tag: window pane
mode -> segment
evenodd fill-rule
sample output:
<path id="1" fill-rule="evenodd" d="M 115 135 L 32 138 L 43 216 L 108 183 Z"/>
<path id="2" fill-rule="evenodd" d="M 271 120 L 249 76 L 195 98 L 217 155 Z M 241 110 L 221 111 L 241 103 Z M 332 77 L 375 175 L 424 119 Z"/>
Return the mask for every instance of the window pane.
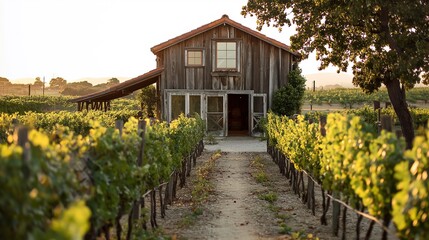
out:
<path id="1" fill-rule="evenodd" d="M 257 96 L 255 96 L 253 97 L 254 101 L 254 113 L 262 113 L 264 112 L 263 97 Z"/>
<path id="2" fill-rule="evenodd" d="M 171 120 L 173 120 L 177 118 L 181 113 L 185 113 L 185 96 L 183 95 L 172 95 L 171 98 Z"/>
<path id="3" fill-rule="evenodd" d="M 228 59 L 226 63 L 226 68 L 236 68 L 236 63 L 235 59 Z"/>
<path id="4" fill-rule="evenodd" d="M 227 42 L 217 42 L 217 48 L 218 52 L 220 50 L 226 50 L 227 48 Z"/>
<path id="5" fill-rule="evenodd" d="M 218 59 L 225 59 L 227 56 L 227 52 L 225 51 L 218 51 L 217 54 Z"/>
<path id="6" fill-rule="evenodd" d="M 203 54 L 201 50 L 188 50 L 187 53 L 187 65 L 202 66 L 202 56 Z"/>
<path id="7" fill-rule="evenodd" d="M 217 68 L 226 68 L 227 67 L 226 63 L 226 59 L 218 59 L 217 64 Z"/>
<path id="8" fill-rule="evenodd" d="M 226 45 L 227 50 L 234 50 L 235 52 L 236 48 L 236 42 L 227 42 Z"/>
<path id="9" fill-rule="evenodd" d="M 223 112 L 223 97 L 217 96 L 208 96 L 208 112 Z"/>
<path id="10" fill-rule="evenodd" d="M 227 52 L 226 53 L 226 58 L 231 59 L 235 59 L 236 57 L 236 51 L 229 51 Z"/>
<path id="11" fill-rule="evenodd" d="M 190 103 L 190 107 L 189 112 L 191 115 L 195 113 L 198 113 L 201 117 L 201 99 L 200 95 L 192 95 L 189 97 Z"/>

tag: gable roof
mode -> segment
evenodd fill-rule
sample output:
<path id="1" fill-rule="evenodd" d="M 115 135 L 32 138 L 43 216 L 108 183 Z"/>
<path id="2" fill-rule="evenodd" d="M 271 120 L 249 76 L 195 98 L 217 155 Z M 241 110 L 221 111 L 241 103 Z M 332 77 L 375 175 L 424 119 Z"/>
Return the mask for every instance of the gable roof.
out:
<path id="1" fill-rule="evenodd" d="M 221 18 L 212 22 L 195 29 L 191 31 L 171 39 L 165 42 L 159 44 L 151 48 L 151 51 L 155 54 L 171 46 L 191 38 L 202 33 L 210 30 L 224 24 L 227 24 L 249 34 L 257 38 L 275 46 L 287 51 L 296 56 L 300 56 L 300 54 L 291 50 L 290 46 L 287 45 L 274 39 L 270 38 L 263 34 L 257 31 L 251 29 L 239 23 L 229 19 L 228 15 L 223 15 Z"/>
<path id="2" fill-rule="evenodd" d="M 114 99 L 128 95 L 137 90 L 148 86 L 155 83 L 163 72 L 164 68 L 157 68 L 137 77 L 131 79 L 118 84 L 110 88 L 80 97 L 72 99 L 71 102 L 88 102 L 105 101 Z"/>

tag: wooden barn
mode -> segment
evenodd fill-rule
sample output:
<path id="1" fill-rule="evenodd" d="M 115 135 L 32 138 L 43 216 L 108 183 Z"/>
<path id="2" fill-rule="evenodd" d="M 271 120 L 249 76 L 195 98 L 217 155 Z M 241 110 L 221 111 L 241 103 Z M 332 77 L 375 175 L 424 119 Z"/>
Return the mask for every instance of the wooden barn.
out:
<path id="1" fill-rule="evenodd" d="M 155 83 L 159 103 L 161 118 L 168 121 L 175 119 L 181 113 L 189 114 L 197 113 L 207 122 L 207 131 L 215 135 L 225 136 L 236 135 L 258 135 L 258 123 L 270 107 L 273 94 L 278 88 L 286 84 L 289 71 L 293 69 L 295 62 L 299 60 L 298 53 L 291 51 L 290 47 L 280 42 L 242 25 L 230 19 L 226 14 L 219 19 L 155 46 L 150 49 L 156 56 L 157 67 L 153 70 L 103 91 L 74 99 L 78 104 L 78 110 L 88 109 L 108 110 L 110 100 L 130 94 L 134 91 Z"/>

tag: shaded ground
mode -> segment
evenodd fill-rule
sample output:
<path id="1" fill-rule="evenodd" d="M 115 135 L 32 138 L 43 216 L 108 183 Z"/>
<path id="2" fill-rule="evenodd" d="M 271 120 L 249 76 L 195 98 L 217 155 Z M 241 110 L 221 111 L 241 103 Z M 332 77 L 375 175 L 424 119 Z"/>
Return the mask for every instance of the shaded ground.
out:
<path id="1" fill-rule="evenodd" d="M 322 239 L 341 239 L 331 235 L 331 225 L 325 226 L 320 225 L 321 205 L 320 189 L 317 189 L 316 198 L 316 216 L 312 215 L 311 211 L 304 206 L 299 197 L 294 194 L 287 179 L 279 173 L 278 168 L 272 161 L 269 155 L 263 152 L 256 153 L 222 152 L 222 157 L 216 160 L 216 164 L 210 176 L 210 181 L 213 187 L 207 202 L 200 207 L 193 206 L 191 193 L 196 172 L 194 168 L 185 188 L 179 190 L 176 202 L 168 208 L 166 218 L 158 221 L 165 233 L 179 239 L 293 239 L 306 239 L 311 234 Z M 355 214 L 348 214 L 347 222 L 347 239 L 355 239 L 355 225 L 356 219 Z M 267 180 L 257 182 L 255 176 L 259 176 L 257 170 L 254 159 L 259 159 L 259 164 L 267 175 Z M 198 161 L 197 167 L 203 165 L 210 157 L 212 152 L 205 151 Z M 380 229 L 376 226 L 371 239 L 380 239 Z M 362 231 L 367 228 L 369 222 L 364 220 Z M 363 231 L 361 237 L 362 240 L 366 231 Z M 327 220 L 330 224 L 329 214 Z"/>

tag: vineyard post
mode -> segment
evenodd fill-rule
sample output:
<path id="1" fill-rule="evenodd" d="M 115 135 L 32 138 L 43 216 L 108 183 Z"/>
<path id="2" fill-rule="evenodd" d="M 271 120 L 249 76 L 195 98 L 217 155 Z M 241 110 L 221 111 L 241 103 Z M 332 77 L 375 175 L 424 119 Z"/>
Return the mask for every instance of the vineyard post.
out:
<path id="1" fill-rule="evenodd" d="M 145 141 L 146 121 L 143 119 L 139 119 L 138 124 L 138 132 L 140 129 L 141 143 L 139 153 L 137 161 L 137 164 L 140 168 L 141 167 L 143 163 L 144 151 Z M 133 218 L 135 219 L 139 219 L 140 215 L 140 204 L 138 203 L 142 202 L 142 198 L 138 201 L 134 202 L 133 207 Z M 143 197 L 138 196 L 141 198 Z"/>
<path id="2" fill-rule="evenodd" d="M 323 225 L 327 225 L 326 217 L 327 209 L 328 211 L 329 201 L 329 197 L 325 198 L 325 196 L 323 186 L 321 187 L 322 191 L 323 203 L 322 201 L 323 214 L 321 218 L 321 224 Z M 320 116 L 319 119 L 319 130 L 321 134 L 322 138 L 326 136 L 326 131 L 325 127 L 327 119 L 326 116 Z M 327 199 L 328 201 L 325 205 L 325 199 Z"/>
<path id="3" fill-rule="evenodd" d="M 13 118 L 12 121 L 13 128 L 16 130 L 17 125 L 18 127 L 19 121 L 19 120 L 15 118 Z"/>
<path id="4" fill-rule="evenodd" d="M 115 129 L 118 129 L 119 131 L 119 135 L 122 136 L 124 123 L 123 120 L 119 119 L 120 120 L 116 120 L 115 123 Z"/>
<path id="5" fill-rule="evenodd" d="M 338 236 L 340 222 L 340 216 L 341 208 L 340 203 L 334 200 L 332 200 L 332 206 L 333 210 L 332 215 L 333 220 L 332 221 L 332 229 L 334 236 Z M 338 199 L 340 198 L 340 194 L 337 192 L 333 192 L 332 196 L 333 196 L 334 199 Z"/>
<path id="6" fill-rule="evenodd" d="M 381 131 L 381 108 L 380 101 L 373 101 L 374 107 L 374 111 L 378 111 L 377 116 L 377 121 L 376 123 L 379 134 Z"/>
<path id="7" fill-rule="evenodd" d="M 390 116 L 388 115 L 382 115 L 381 118 L 381 128 L 390 132 L 392 132 L 392 120 Z"/>
<path id="8" fill-rule="evenodd" d="M 313 109 L 312 107 L 313 103 L 313 99 L 311 97 L 310 102 L 310 111 L 314 110 Z M 314 94 L 316 87 L 315 88 L 316 83 L 315 85 L 315 80 L 313 80 L 313 94 Z"/>
<path id="9" fill-rule="evenodd" d="M 29 164 L 29 163 L 31 159 L 31 154 L 30 147 L 28 141 L 28 130 L 26 127 L 20 126 L 16 126 L 14 132 L 13 137 L 14 143 L 23 148 L 23 159 L 25 164 Z"/>
<path id="10" fill-rule="evenodd" d="M 325 127 L 327 120 L 326 116 L 320 116 L 319 119 L 319 129 L 322 136 L 325 137 L 326 135 L 326 131 Z"/>
<path id="11" fill-rule="evenodd" d="M 338 236 L 339 226 L 340 211 L 341 211 L 340 207 L 340 203 L 336 201 L 332 200 L 332 207 L 333 211 L 332 220 L 332 231 L 335 236 Z M 326 131 L 325 127 L 326 123 L 326 116 L 320 116 L 319 121 L 319 128 L 322 136 L 326 136 Z M 333 192 L 333 197 L 337 200 L 340 196 L 338 192 Z"/>

